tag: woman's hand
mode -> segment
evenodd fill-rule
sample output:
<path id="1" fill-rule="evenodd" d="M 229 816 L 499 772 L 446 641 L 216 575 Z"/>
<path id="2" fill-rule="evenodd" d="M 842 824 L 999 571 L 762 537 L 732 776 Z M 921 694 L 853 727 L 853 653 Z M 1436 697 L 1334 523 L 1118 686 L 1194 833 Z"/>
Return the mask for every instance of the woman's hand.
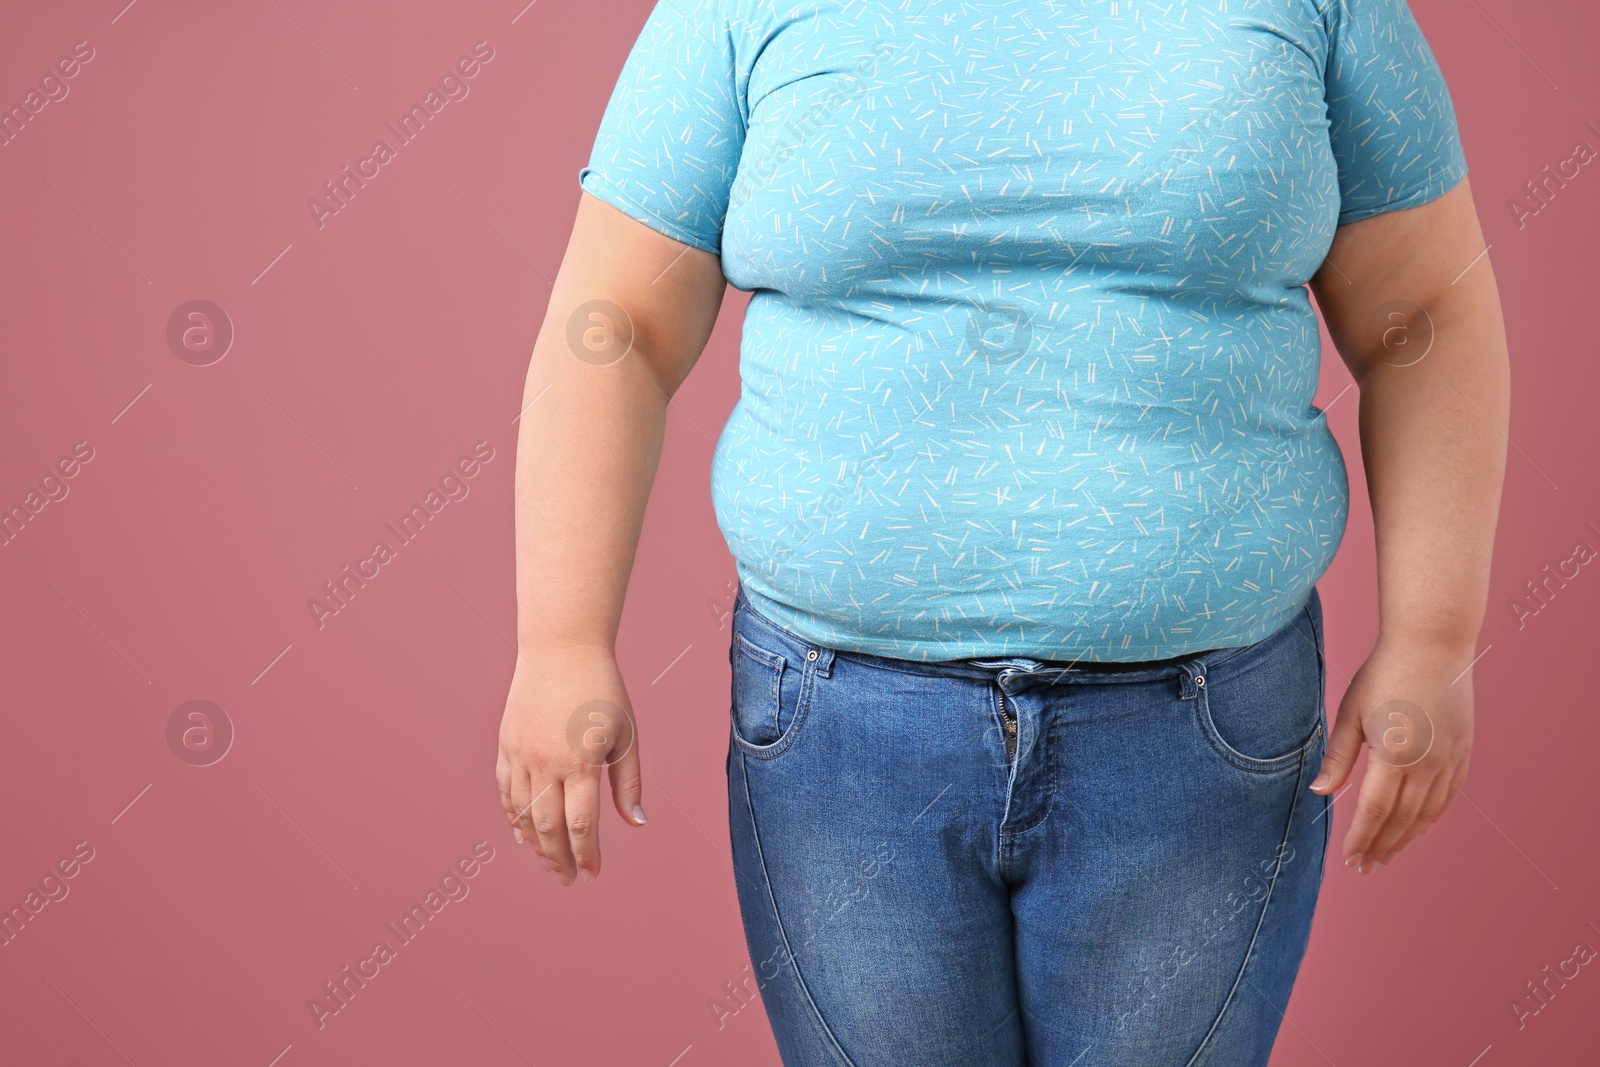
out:
<path id="1" fill-rule="evenodd" d="M 646 821 L 641 804 L 640 763 L 636 731 L 626 690 L 612 651 L 597 647 L 555 648 L 539 648 L 537 667 L 520 656 L 501 723 L 496 776 L 502 801 L 518 844 L 527 842 L 566 886 L 579 876 L 591 882 L 600 871 L 599 824 L 601 771 L 607 768 L 615 806 L 626 822 L 641 827 Z"/>
<path id="2" fill-rule="evenodd" d="M 643 826 L 638 750 L 631 706 L 613 654 L 625 595 L 664 438 L 668 404 L 706 346 L 727 287 L 718 256 L 665 236 L 585 192 L 531 357 L 519 412 L 516 478 L 517 647 L 521 649 L 502 720 L 496 775 L 508 820 L 566 885 L 599 872 L 598 817 L 601 767 L 608 768 L 614 802 L 627 823 Z"/>
<path id="3" fill-rule="evenodd" d="M 1340 788 L 1349 777 L 1364 741 L 1372 751 L 1359 793 L 1355 818 L 1343 844 L 1345 863 L 1365 873 L 1389 862 L 1419 834 L 1425 835 L 1450 806 L 1465 781 L 1473 735 L 1473 701 L 1470 676 L 1461 677 L 1473 651 L 1430 647 L 1420 642 L 1384 644 L 1383 639 L 1357 673 L 1342 700 L 1323 765 L 1310 789 L 1325 796 Z"/>
<path id="4" fill-rule="evenodd" d="M 1364 739 L 1373 750 L 1344 853 L 1363 872 L 1385 863 L 1444 814 L 1465 779 L 1472 736 L 1473 706 L 1469 668 L 1487 604 L 1491 557 L 1505 464 L 1509 404 L 1509 363 L 1498 292 L 1467 178 L 1452 190 L 1420 206 L 1390 211 L 1339 226 L 1327 258 L 1311 284 L 1330 334 L 1359 388 L 1358 426 L 1376 549 L 1380 638 L 1343 700 L 1315 792 L 1332 793 L 1347 779 Z"/>

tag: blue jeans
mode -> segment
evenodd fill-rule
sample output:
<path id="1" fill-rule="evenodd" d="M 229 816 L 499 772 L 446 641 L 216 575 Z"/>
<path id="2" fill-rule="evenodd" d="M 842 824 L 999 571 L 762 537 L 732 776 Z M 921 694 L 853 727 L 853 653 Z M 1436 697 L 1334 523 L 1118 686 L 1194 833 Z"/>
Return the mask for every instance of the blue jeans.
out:
<path id="1" fill-rule="evenodd" d="M 1257 644 L 1148 664 L 1050 664 L 1023 658 L 924 663 L 854 653 L 811 644 L 755 612 L 740 594 L 733 613 L 731 737 L 727 765 L 734 869 L 753 972 L 745 986 L 760 993 L 786 1067 L 1169 1067 L 1266 1065 L 1308 938 L 1330 833 L 1330 801 L 1308 791 L 1326 746 L 1321 606 L 1315 589 L 1304 611 Z"/>

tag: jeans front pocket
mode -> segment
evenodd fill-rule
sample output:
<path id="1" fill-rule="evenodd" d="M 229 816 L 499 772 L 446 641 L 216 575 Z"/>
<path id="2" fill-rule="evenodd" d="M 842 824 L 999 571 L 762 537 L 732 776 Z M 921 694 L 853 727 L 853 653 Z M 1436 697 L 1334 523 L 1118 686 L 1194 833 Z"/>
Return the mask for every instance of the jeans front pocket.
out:
<path id="1" fill-rule="evenodd" d="M 814 675 L 812 664 L 816 658 L 793 646 L 791 642 L 752 626 L 735 624 L 731 651 L 732 669 L 732 696 L 731 711 L 734 741 L 743 752 L 759 758 L 775 758 L 792 744 L 803 720 Z"/>
<path id="2" fill-rule="evenodd" d="M 1308 747 L 1325 732 L 1321 632 L 1309 607 L 1261 642 L 1228 654 L 1198 677 L 1197 717 L 1209 744 L 1226 762 L 1246 771 L 1270 774 L 1298 766 Z"/>

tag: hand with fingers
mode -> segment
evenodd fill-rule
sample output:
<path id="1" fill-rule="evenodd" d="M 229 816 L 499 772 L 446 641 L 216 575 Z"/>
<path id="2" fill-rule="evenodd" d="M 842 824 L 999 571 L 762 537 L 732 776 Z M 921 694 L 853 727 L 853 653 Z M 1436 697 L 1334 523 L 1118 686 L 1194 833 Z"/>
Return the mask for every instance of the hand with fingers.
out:
<path id="1" fill-rule="evenodd" d="M 599 836 L 601 775 L 608 775 L 615 808 L 628 824 L 641 827 L 646 821 L 641 802 L 640 761 L 635 727 L 625 687 L 612 651 L 598 648 L 540 649 L 537 668 L 520 657 L 501 722 L 496 773 L 501 799 L 517 844 L 528 843 L 565 886 L 577 878 L 591 882 L 600 873 L 601 861 Z"/>
<path id="2" fill-rule="evenodd" d="M 1341 788 L 1351 773 L 1364 742 L 1372 752 L 1359 792 L 1355 817 L 1342 847 L 1346 864 L 1365 874 L 1387 864 L 1418 836 L 1425 836 L 1451 805 L 1466 778 L 1473 733 L 1473 700 L 1470 676 L 1462 677 L 1464 663 L 1471 658 L 1471 650 L 1439 649 L 1416 644 L 1386 645 L 1382 639 L 1352 681 L 1340 706 L 1321 771 L 1309 788 L 1326 796 Z"/>

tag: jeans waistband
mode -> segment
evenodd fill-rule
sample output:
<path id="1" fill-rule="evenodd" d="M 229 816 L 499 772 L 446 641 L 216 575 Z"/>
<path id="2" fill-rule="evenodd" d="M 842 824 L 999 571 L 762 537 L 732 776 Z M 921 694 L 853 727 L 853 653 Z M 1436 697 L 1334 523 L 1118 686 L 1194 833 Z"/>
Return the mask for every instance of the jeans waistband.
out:
<path id="1" fill-rule="evenodd" d="M 1124 682 L 1153 680 L 1182 674 L 1191 669 L 1189 665 L 1227 649 L 1213 649 L 1161 660 L 1113 662 L 1046 660 L 1020 656 L 985 657 L 940 661 L 909 660 L 831 647 L 829 659 L 843 659 L 910 674 L 991 680 L 1004 671 L 1051 676 L 1055 683 Z M 741 585 L 735 598 L 735 609 L 749 624 L 766 630 L 796 646 L 822 650 L 823 646 L 791 631 L 759 612 L 750 602 Z"/>

